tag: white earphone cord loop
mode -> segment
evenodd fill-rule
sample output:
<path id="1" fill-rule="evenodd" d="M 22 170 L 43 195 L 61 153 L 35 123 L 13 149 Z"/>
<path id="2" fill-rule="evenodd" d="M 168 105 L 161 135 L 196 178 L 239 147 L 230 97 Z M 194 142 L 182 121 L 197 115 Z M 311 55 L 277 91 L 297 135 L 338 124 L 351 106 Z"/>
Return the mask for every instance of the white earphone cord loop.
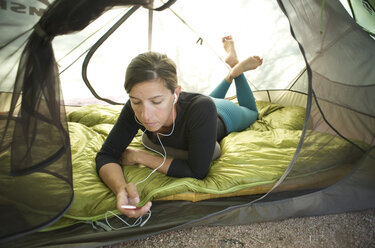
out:
<path id="1" fill-rule="evenodd" d="M 105 219 L 109 227 L 113 230 L 119 230 L 132 227 L 141 226 L 141 227 L 145 225 L 151 217 L 152 213 L 150 209 L 147 214 L 148 214 L 148 216 L 145 221 L 142 222 L 142 216 L 138 217 L 134 223 L 130 224 L 123 219 L 112 211 L 107 211 L 105 215 Z M 141 137 L 141 142 L 143 146 L 152 151 L 162 156 L 163 158 L 163 162 L 157 167 L 153 170 L 151 172 L 146 178 L 136 183 L 135 186 L 144 182 L 149 179 L 149 178 L 153 173 L 159 169 L 165 164 L 167 155 L 165 148 L 161 140 L 159 135 L 166 137 L 170 136 L 174 132 L 175 124 L 175 113 L 174 106 L 177 101 L 177 97 L 175 93 L 175 99 L 172 106 L 172 117 L 173 121 L 172 128 L 169 134 L 157 133 L 157 137 L 160 144 L 163 150 L 164 154 L 149 147 L 143 143 L 143 136 L 147 130 L 146 127 L 144 130 Z M 127 225 L 119 228 L 116 228 L 111 225 L 108 220 L 108 215 L 109 213 L 121 220 L 120 221 Z M 139 124 L 143 126 L 142 123 L 141 123 L 137 120 L 136 115 L 134 115 L 135 121 Z"/>
<path id="2" fill-rule="evenodd" d="M 162 156 L 163 158 L 163 162 L 150 173 L 146 178 L 141 181 L 136 183 L 135 185 L 137 186 L 137 185 L 146 181 L 153 173 L 159 169 L 165 164 L 167 155 L 165 148 L 161 140 L 159 135 L 166 137 L 170 136 L 174 132 L 175 124 L 175 113 L 174 106 L 176 101 L 175 100 L 172 106 L 172 117 L 173 121 L 172 128 L 170 132 L 171 133 L 165 134 L 161 133 L 157 133 L 157 137 L 160 144 L 163 150 L 163 154 L 149 147 L 143 143 L 143 136 L 147 130 L 147 129 L 144 130 L 142 134 L 141 141 L 142 145 L 148 149 Z M 139 123 L 135 115 L 134 116 L 135 118 L 138 123 Z"/>

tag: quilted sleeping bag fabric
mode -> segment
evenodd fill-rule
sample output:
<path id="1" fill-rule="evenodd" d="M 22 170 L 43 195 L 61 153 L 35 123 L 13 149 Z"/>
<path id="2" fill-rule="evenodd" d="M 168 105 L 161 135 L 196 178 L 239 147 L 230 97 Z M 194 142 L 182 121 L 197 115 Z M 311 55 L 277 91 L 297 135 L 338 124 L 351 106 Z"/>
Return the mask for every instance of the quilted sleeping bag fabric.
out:
<path id="1" fill-rule="evenodd" d="M 222 155 L 216 160 L 212 162 L 209 173 L 203 181 L 191 178 L 173 178 L 157 172 L 153 173 L 148 180 L 136 186 L 142 202 L 138 205 L 142 205 L 149 201 L 174 199 L 194 201 L 198 200 L 247 194 L 257 194 L 266 192 L 280 177 L 291 161 L 299 142 L 304 122 L 305 109 L 301 107 L 284 107 L 276 104 L 265 102 L 257 102 L 259 113 L 259 120 L 246 130 L 230 134 L 221 141 Z M 69 114 L 69 129 L 71 140 L 75 199 L 67 214 L 54 225 L 44 230 L 52 230 L 71 225 L 78 222 L 89 220 L 94 221 L 104 218 L 107 211 L 112 210 L 116 212 L 115 197 L 100 179 L 95 170 L 95 156 L 114 124 L 123 106 L 109 106 L 91 105 L 78 108 Z M 316 133 L 310 137 L 317 147 L 321 144 L 333 139 L 326 147 L 324 152 L 331 153 L 347 149 L 345 143 L 327 134 Z M 124 176 L 128 182 L 140 182 L 150 174 L 151 170 L 143 165 L 123 166 Z M 293 174 L 293 178 L 300 178 L 322 170 L 327 170 L 327 168 L 319 168 L 319 155 Z M 145 149 L 140 141 L 140 132 L 130 145 L 135 148 Z"/>

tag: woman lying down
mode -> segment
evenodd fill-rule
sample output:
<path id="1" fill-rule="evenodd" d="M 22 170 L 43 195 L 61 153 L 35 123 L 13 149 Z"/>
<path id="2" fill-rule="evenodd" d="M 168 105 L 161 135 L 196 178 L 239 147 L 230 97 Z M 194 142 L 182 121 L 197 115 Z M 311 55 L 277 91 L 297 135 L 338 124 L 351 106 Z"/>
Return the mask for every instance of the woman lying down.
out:
<path id="1" fill-rule="evenodd" d="M 216 159 L 220 154 L 220 148 L 218 142 L 230 133 L 244 130 L 257 120 L 258 112 L 253 94 L 243 73 L 255 69 L 262 64 L 263 60 L 257 56 L 249 57 L 242 61 L 238 61 L 232 37 L 227 35 L 222 40 L 227 56 L 225 61 L 230 67 L 229 72 L 225 78 L 213 91 L 209 96 L 196 93 L 183 92 L 177 81 L 176 64 L 165 55 L 154 52 L 143 53 L 133 59 L 126 70 L 125 89 L 130 98 L 123 108 L 114 126 L 97 155 L 96 160 L 97 171 L 100 177 L 116 196 L 116 206 L 119 211 L 129 217 L 138 217 L 148 212 L 152 205 L 150 201 L 142 207 L 135 209 L 135 205 L 140 201 L 135 183 L 126 183 L 121 166 L 130 166 L 136 164 L 141 164 L 155 170 L 172 177 L 190 177 L 204 180 L 208 172 L 212 160 Z M 161 157 L 142 150 L 133 149 L 128 147 L 140 129 L 145 132 L 141 139 L 146 147 L 162 146 L 163 153 Z M 224 98 L 233 80 L 235 82 L 238 105 Z M 164 146 L 170 148 L 165 150 Z"/>

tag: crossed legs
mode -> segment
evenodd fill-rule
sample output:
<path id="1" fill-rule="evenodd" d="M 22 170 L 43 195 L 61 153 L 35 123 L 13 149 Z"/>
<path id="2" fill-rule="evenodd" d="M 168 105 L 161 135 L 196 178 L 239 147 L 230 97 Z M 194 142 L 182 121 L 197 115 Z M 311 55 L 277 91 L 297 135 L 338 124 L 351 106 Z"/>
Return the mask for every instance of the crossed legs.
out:
<path id="1" fill-rule="evenodd" d="M 218 112 L 224 120 L 228 133 L 235 131 L 240 131 L 246 128 L 256 121 L 258 113 L 256 106 L 255 99 L 246 78 L 243 73 L 250 70 L 254 70 L 263 63 L 263 59 L 257 56 L 252 56 L 242 61 L 238 60 L 233 40 L 231 36 L 225 36 L 222 40 L 224 48 L 227 54 L 225 61 L 230 67 L 230 71 L 222 82 L 212 91 L 210 95 L 213 99 L 217 107 Z M 224 99 L 227 92 L 233 80 L 234 79 L 236 88 L 236 92 L 239 105 L 237 105 L 230 101 Z"/>

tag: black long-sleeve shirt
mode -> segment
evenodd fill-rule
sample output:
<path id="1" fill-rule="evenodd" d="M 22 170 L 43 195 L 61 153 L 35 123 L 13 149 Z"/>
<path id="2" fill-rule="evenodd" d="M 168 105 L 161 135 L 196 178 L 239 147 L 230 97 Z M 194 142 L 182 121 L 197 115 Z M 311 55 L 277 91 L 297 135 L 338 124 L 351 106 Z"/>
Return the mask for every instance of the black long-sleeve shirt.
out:
<path id="1" fill-rule="evenodd" d="M 214 103 L 210 97 L 204 95 L 193 93 L 181 92 L 177 103 L 177 115 L 175 121 L 175 128 L 173 134 L 169 136 L 161 137 L 163 145 L 179 149 L 188 151 L 188 160 L 177 159 L 173 159 L 167 174 L 168 176 L 177 177 L 190 177 L 202 179 L 206 176 L 210 165 L 215 146 L 216 141 L 222 139 L 226 134 L 225 126 L 218 114 Z M 128 101 L 122 110 L 117 121 L 108 136 L 96 157 L 97 172 L 104 165 L 108 163 L 118 163 L 122 153 L 127 147 L 140 129 L 144 130 L 144 127 L 135 121 L 135 115 L 129 101 Z M 158 143 L 155 136 L 145 132 L 154 143 Z"/>

